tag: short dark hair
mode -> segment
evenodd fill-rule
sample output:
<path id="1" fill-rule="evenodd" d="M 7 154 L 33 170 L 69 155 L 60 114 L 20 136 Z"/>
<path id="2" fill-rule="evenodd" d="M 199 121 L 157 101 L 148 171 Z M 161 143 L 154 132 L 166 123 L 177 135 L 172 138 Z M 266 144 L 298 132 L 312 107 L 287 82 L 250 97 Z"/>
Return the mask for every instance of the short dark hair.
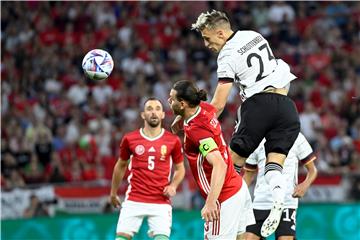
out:
<path id="1" fill-rule="evenodd" d="M 182 100 L 186 101 L 189 105 L 191 107 L 195 107 L 199 105 L 201 101 L 206 101 L 207 99 L 207 93 L 204 89 L 198 90 L 198 89 L 196 85 L 192 82 L 187 80 L 183 80 L 176 82 L 173 87 L 173 89 L 177 91 L 176 97 L 178 101 L 182 101 Z"/>
<path id="2" fill-rule="evenodd" d="M 160 99 L 157 98 L 152 96 L 152 97 L 147 98 L 144 103 L 144 107 L 148 101 L 155 101 L 153 100 L 158 101 L 161 103 L 162 106 L 163 104 Z"/>

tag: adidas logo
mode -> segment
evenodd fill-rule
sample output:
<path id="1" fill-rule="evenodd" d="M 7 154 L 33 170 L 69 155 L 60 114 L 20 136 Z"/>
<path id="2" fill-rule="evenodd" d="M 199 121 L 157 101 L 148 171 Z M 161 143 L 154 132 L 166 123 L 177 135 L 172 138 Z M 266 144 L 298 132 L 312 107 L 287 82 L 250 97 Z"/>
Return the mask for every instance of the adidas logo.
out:
<path id="1" fill-rule="evenodd" d="M 150 152 L 156 152 L 155 148 L 153 147 L 152 147 L 147 151 Z"/>

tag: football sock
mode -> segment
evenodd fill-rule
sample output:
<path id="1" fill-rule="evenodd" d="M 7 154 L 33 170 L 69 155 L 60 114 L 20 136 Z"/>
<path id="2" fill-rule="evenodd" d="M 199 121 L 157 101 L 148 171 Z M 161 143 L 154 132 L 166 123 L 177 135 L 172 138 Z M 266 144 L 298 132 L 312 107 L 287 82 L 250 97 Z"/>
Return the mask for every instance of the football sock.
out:
<path id="1" fill-rule="evenodd" d="M 272 162 L 270 162 L 265 164 L 265 180 L 269 185 L 272 193 L 273 199 L 273 201 L 277 201 L 283 203 L 284 203 L 285 191 L 285 180 L 283 175 L 282 172 L 283 167 L 280 164 Z"/>
<path id="2" fill-rule="evenodd" d="M 158 234 L 154 236 L 154 240 L 169 240 L 169 237 L 165 235 L 161 234 Z"/>
<path id="3" fill-rule="evenodd" d="M 243 166 L 239 166 L 235 164 L 233 164 L 236 172 L 239 174 L 241 173 L 242 167 Z"/>

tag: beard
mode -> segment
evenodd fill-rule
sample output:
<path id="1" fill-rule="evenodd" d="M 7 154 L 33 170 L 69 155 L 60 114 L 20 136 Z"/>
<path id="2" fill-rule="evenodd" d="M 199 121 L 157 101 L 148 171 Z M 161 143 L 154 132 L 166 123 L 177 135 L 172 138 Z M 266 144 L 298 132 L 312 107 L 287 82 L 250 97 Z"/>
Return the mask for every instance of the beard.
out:
<path id="1" fill-rule="evenodd" d="M 178 106 L 174 105 L 171 107 L 173 112 L 175 115 L 179 115 L 183 116 L 185 111 L 185 109 L 182 109 Z"/>
<path id="2" fill-rule="evenodd" d="M 151 119 L 147 120 L 146 121 L 150 127 L 154 128 L 159 126 L 161 121 L 160 120 L 159 118 L 149 118 Z"/>

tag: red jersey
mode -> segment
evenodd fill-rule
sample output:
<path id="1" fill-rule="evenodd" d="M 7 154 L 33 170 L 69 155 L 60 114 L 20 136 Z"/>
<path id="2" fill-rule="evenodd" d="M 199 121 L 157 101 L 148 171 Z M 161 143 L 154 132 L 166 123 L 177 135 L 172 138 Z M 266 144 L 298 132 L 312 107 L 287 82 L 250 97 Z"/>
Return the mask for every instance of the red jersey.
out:
<path id="1" fill-rule="evenodd" d="M 166 186 L 169 185 L 172 165 L 172 161 L 177 164 L 183 161 L 183 157 L 181 143 L 179 138 L 168 131 L 162 129 L 160 135 L 154 138 L 149 138 L 144 134 L 142 129 L 128 133 L 124 136 L 120 145 L 120 158 L 124 161 L 131 159 L 130 163 L 128 167 L 130 172 L 128 179 L 129 185 L 126 194 L 126 199 L 139 202 L 152 203 L 171 203 L 168 197 L 163 195 L 163 191 Z"/>
<path id="2" fill-rule="evenodd" d="M 216 117 L 216 109 L 211 105 L 202 101 L 195 114 L 188 119 L 184 121 L 184 134 L 185 132 L 184 147 L 185 153 L 188 159 L 191 170 L 196 181 L 200 189 L 202 195 L 205 199 L 210 190 L 212 166 L 203 156 L 199 149 L 201 140 L 212 138 L 217 145 L 210 151 L 219 150 L 227 166 L 227 171 L 222 189 L 218 199 L 220 203 L 229 198 L 239 191 L 242 185 L 242 179 L 236 172 L 229 154 L 227 146 L 223 138 L 220 124 Z"/>

